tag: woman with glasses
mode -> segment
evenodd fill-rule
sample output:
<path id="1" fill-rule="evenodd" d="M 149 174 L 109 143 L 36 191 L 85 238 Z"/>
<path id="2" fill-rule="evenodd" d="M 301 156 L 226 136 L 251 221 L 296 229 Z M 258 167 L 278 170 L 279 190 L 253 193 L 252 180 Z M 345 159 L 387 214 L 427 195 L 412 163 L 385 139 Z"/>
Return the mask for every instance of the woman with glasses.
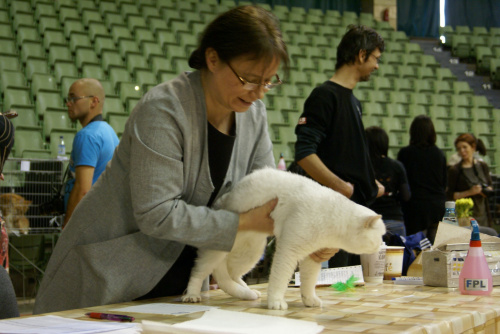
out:
<path id="1" fill-rule="evenodd" d="M 269 215 L 276 204 L 276 200 L 242 214 L 210 209 L 212 203 L 252 170 L 274 165 L 271 141 L 268 134 L 265 107 L 260 100 L 266 92 L 282 82 L 277 74 L 281 64 L 288 65 L 288 55 L 275 17 L 263 9 L 251 6 L 243 6 L 232 9 L 216 18 L 204 31 L 198 48 L 190 55 L 189 64 L 195 71 L 181 74 L 175 79 L 152 88 L 137 105 L 128 120 L 119 146 L 106 170 L 76 208 L 61 237 L 51 258 L 37 297 L 34 314 L 157 297 L 182 294 L 186 287 L 196 254 L 196 247 L 225 251 L 231 250 L 237 230 L 273 231 L 273 222 Z"/>

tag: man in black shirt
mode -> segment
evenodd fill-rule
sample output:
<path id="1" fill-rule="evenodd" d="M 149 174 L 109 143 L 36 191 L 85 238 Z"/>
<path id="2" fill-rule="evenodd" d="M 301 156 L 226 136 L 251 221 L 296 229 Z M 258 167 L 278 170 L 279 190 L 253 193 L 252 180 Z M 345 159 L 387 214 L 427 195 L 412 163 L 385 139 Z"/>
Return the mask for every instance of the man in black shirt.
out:
<path id="1" fill-rule="evenodd" d="M 304 170 L 307 174 L 318 182 L 339 192 L 359 204 L 367 206 L 379 195 L 384 193 L 383 186 L 376 183 L 375 177 L 369 156 L 363 125 L 361 118 L 362 112 L 361 104 L 353 94 L 353 90 L 357 83 L 369 80 L 371 73 L 378 68 L 378 63 L 384 48 L 384 41 L 380 35 L 372 29 L 361 26 L 349 26 L 349 30 L 342 39 L 337 49 L 337 60 L 335 74 L 327 81 L 314 89 L 304 104 L 304 111 L 299 120 L 296 129 L 297 141 L 295 147 L 295 160 Z M 351 255 L 340 251 L 330 261 L 330 267 L 334 267 L 359 264 L 359 257 L 350 260 Z"/>

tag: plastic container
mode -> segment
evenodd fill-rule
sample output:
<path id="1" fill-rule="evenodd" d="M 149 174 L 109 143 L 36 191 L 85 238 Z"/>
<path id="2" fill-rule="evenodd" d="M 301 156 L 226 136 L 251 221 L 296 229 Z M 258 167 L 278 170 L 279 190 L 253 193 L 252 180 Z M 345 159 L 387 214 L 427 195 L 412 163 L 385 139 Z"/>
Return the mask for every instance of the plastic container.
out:
<path id="1" fill-rule="evenodd" d="M 448 223 L 452 225 L 459 226 L 458 221 L 456 217 L 455 206 L 455 202 L 453 201 L 446 201 L 445 204 L 445 213 L 443 217 L 442 222 Z"/>
<path id="2" fill-rule="evenodd" d="M 370 283 L 383 283 L 386 259 L 386 252 L 387 246 L 383 241 L 378 251 L 372 254 L 361 254 L 360 258 L 363 272 L 364 281 Z"/>
<path id="3" fill-rule="evenodd" d="M 63 136 L 60 136 L 60 138 L 58 146 L 58 158 L 66 158 L 65 154 L 66 156 L 65 144 Z"/>
<path id="4" fill-rule="evenodd" d="M 279 170 L 285 171 L 287 170 L 286 165 L 285 159 L 284 158 L 283 153 L 280 153 L 280 157 L 277 168 Z"/>
<path id="5" fill-rule="evenodd" d="M 479 227 L 477 223 L 474 219 L 471 219 L 471 230 L 472 228 L 469 250 L 459 276 L 459 289 L 462 295 L 490 295 L 492 291 L 493 285 L 492 275 L 490 270 L 482 248 L 479 231 Z"/>

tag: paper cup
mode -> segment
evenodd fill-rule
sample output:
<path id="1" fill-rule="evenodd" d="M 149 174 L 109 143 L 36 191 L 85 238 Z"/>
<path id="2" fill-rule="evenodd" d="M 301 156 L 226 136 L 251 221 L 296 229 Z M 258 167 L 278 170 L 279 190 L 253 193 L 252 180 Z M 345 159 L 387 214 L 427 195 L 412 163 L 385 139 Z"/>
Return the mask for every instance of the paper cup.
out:
<path id="1" fill-rule="evenodd" d="M 365 282 L 378 283 L 382 283 L 384 275 L 385 267 L 386 251 L 386 247 L 384 243 L 379 249 L 376 253 L 370 254 L 361 254 L 361 263 L 363 270 L 363 276 Z"/>
<path id="2" fill-rule="evenodd" d="M 387 246 L 386 250 L 385 267 L 384 276 L 384 280 L 391 280 L 396 277 L 402 277 L 402 271 L 404 251 L 404 247 L 400 246 Z"/>

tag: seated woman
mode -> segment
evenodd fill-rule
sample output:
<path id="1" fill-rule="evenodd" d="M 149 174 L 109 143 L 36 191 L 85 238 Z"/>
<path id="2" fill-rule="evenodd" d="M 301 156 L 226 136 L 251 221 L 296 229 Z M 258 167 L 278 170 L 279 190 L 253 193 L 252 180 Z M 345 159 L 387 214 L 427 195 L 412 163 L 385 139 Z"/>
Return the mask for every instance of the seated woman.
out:
<path id="1" fill-rule="evenodd" d="M 376 212 L 381 214 L 388 233 L 397 234 L 402 236 L 406 236 L 406 232 L 401 204 L 401 200 L 407 202 L 410 198 L 410 191 L 405 169 L 401 162 L 392 159 L 387 156 L 389 144 L 389 139 L 387 133 L 381 128 L 376 126 L 372 126 L 365 129 L 371 161 L 374 168 L 376 178 L 385 188 L 385 193 L 374 201 L 369 207 Z"/>
<path id="2" fill-rule="evenodd" d="M 448 175 L 448 185 L 447 196 L 448 200 L 456 200 L 462 198 L 470 197 L 474 201 L 473 216 L 481 226 L 491 226 L 491 218 L 488 211 L 487 193 L 493 191 L 492 186 L 492 181 L 488 165 L 483 161 L 478 160 L 474 158 L 474 153 L 476 152 L 477 142 L 475 137 L 471 134 L 461 134 L 455 141 L 455 147 L 462 160 L 449 168 Z"/>

